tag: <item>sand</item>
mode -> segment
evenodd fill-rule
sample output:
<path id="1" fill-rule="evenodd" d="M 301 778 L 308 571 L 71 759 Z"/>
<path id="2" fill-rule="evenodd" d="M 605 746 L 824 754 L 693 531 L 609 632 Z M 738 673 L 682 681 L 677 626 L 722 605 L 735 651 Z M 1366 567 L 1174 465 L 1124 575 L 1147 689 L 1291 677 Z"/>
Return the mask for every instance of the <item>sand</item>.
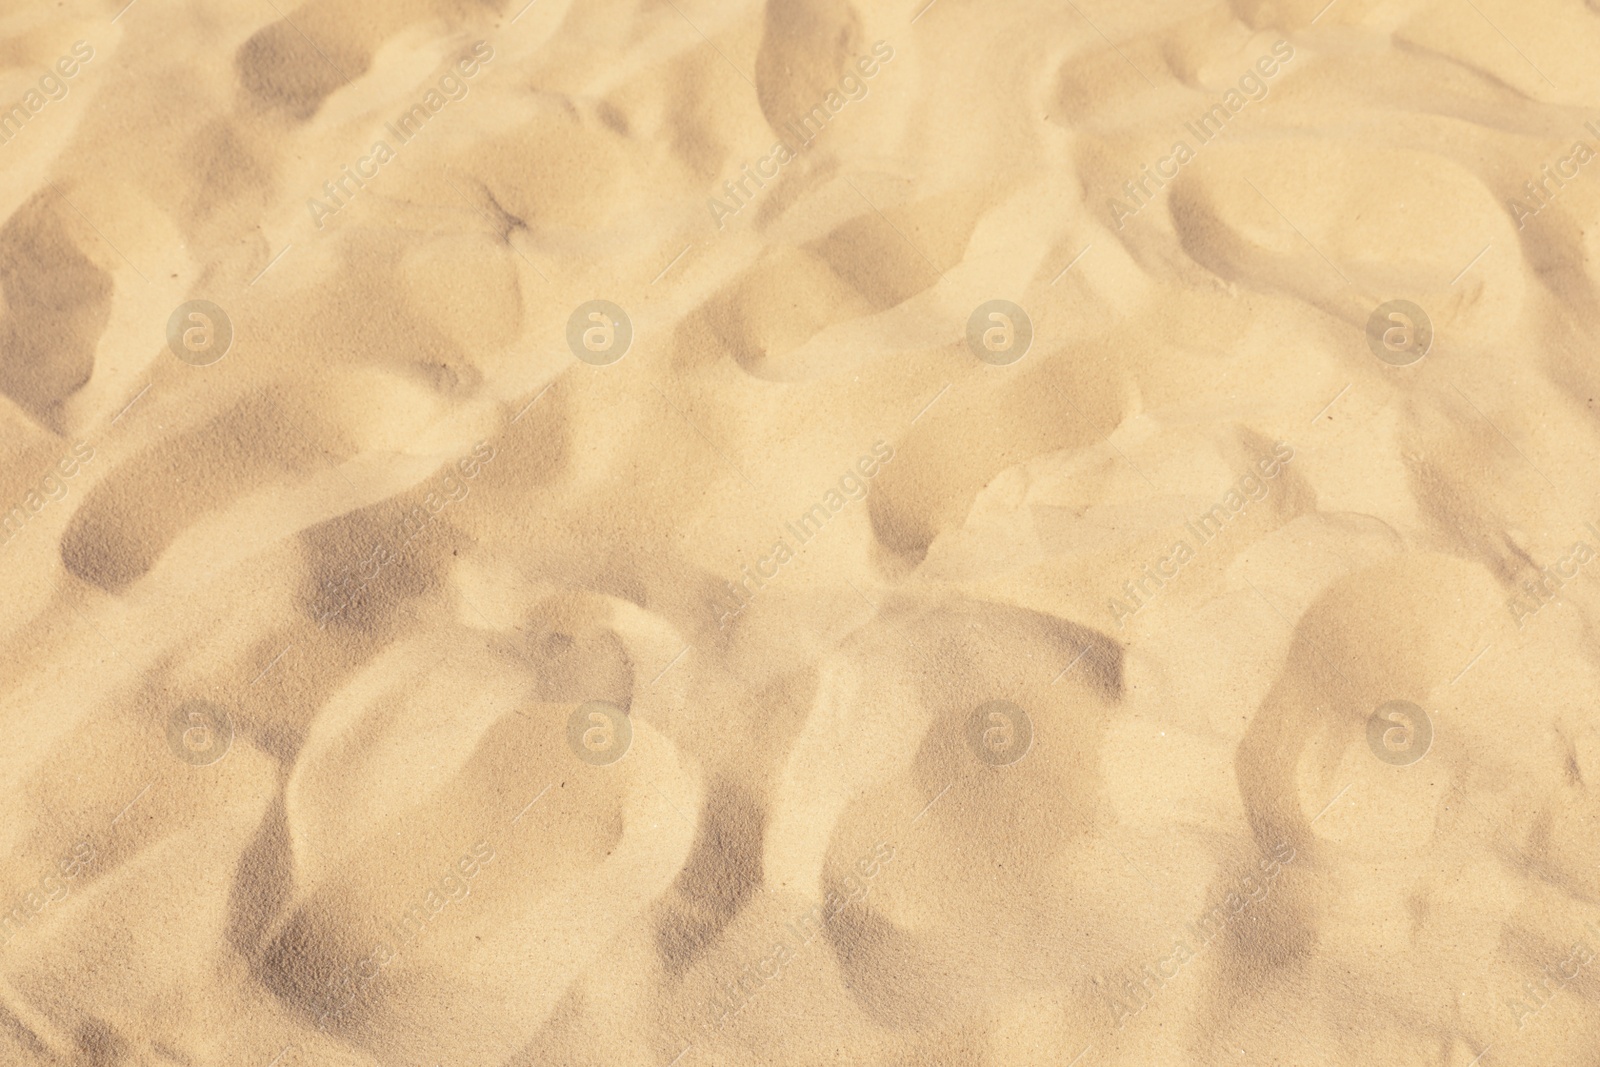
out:
<path id="1" fill-rule="evenodd" d="M 1600 430 L 1592 331 L 1600 305 L 1600 8 L 1578 3 L 1237 0 L 1233 4 L 523 0 L 34 0 L 0 13 L 0 723 L 0 1064 L 88 1067 L 479 1067 L 483 1065 L 1501 1065 L 1592 1063 L 1600 1033 L 1600 676 Z"/>

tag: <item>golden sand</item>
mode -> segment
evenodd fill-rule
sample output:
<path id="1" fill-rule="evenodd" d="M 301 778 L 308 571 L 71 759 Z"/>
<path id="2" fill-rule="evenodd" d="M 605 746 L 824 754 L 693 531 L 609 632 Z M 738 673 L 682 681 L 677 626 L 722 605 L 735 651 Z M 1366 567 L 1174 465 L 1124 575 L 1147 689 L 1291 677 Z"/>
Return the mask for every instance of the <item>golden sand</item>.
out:
<path id="1" fill-rule="evenodd" d="M 1600 9 L 1573 1 L 1236 0 L 1230 4 L 613 0 L 19 0 L 0 14 L 0 558 L 4 571 L 0 871 L 0 1065 L 247 1067 L 914 1065 L 1572 1065 L 1591 1063 L 1600 1040 L 1599 509 L 1594 323 L 1600 308 Z"/>

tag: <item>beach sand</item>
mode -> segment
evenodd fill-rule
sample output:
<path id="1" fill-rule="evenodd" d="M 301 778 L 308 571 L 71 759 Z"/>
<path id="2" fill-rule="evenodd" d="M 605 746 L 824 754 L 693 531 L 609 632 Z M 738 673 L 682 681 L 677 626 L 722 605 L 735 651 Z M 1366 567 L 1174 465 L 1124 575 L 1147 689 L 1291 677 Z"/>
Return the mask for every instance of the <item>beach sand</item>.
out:
<path id="1" fill-rule="evenodd" d="M 1600 584 L 1600 380 L 1592 344 L 1600 297 L 1600 11 L 1593 1 L 1234 0 L 1231 4 L 812 0 L 303 0 L 23 0 L 0 14 L 0 724 L 0 1064 L 76 1067 L 698 1067 L 854 1064 L 1035 1067 L 1592 1064 L 1600 1034 Z"/>

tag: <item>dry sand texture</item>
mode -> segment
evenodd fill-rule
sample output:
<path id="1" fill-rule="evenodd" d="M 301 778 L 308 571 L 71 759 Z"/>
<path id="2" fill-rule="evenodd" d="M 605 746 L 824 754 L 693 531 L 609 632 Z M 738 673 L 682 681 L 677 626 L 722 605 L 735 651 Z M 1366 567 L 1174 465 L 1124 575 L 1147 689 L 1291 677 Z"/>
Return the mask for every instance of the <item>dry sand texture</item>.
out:
<path id="1" fill-rule="evenodd" d="M 1230 4 L 927 0 L 11 0 L 0 15 L 0 604 L 0 1066 L 363 1067 L 877 1065 L 1600 1065 L 1600 732 L 1596 728 L 1600 553 L 1595 325 L 1600 287 L 1600 5 L 1569 0 L 1235 0 Z"/>

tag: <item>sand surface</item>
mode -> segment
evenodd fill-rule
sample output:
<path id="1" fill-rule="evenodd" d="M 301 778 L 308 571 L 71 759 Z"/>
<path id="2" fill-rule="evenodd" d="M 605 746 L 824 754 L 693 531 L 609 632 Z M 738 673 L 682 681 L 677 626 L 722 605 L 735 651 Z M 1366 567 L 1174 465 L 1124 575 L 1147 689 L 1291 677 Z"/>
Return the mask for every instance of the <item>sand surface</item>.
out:
<path id="1" fill-rule="evenodd" d="M 0 1065 L 68 1067 L 729 1067 L 842 1064 L 1056 1067 L 1600 1064 L 1600 491 L 1600 369 L 1600 4 L 1575 0 L 1235 0 L 1231 3 L 863 0 L 14 0 L 0 26 Z"/>

